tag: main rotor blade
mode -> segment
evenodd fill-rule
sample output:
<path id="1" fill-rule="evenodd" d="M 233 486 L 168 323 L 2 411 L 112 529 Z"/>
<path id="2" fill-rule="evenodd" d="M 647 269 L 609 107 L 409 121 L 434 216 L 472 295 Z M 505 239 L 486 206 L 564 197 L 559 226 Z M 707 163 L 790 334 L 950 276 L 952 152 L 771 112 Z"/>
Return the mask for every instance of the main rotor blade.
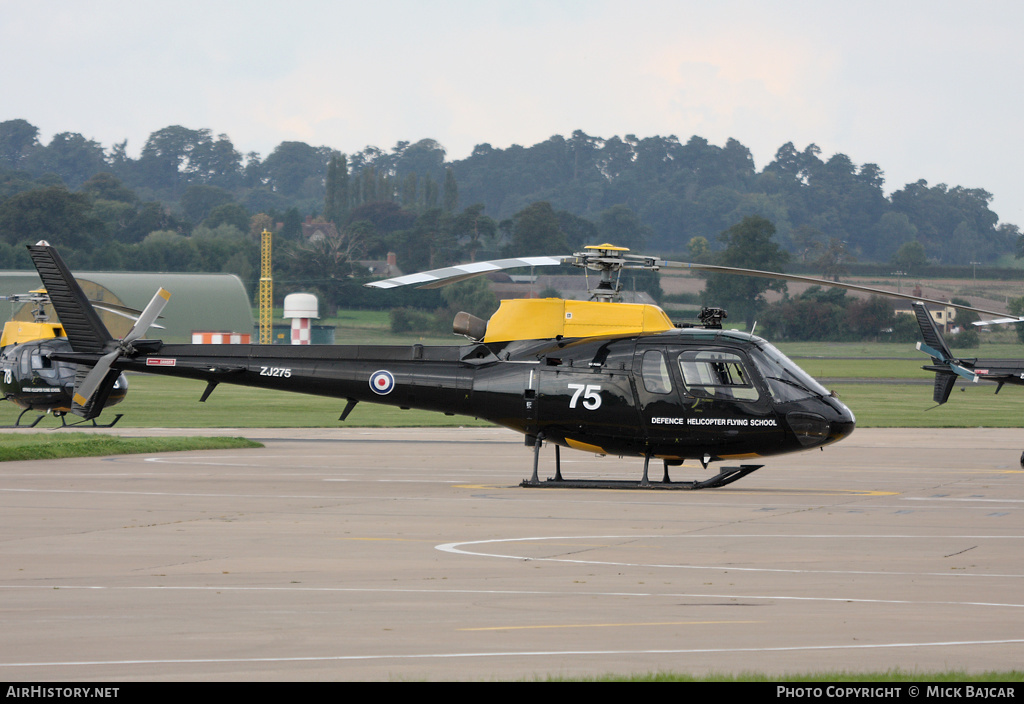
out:
<path id="1" fill-rule="evenodd" d="M 572 257 L 560 257 L 542 256 L 504 259 L 458 265 L 366 283 L 364 286 L 385 289 L 408 285 L 420 284 L 417 288 L 427 289 L 440 287 L 496 271 L 513 268 L 561 265 Z"/>
<path id="2" fill-rule="evenodd" d="M 1024 322 L 1024 317 L 1006 317 L 1006 313 L 855 284 L 834 281 L 813 277 L 717 265 L 674 261 L 616 253 L 609 254 L 601 247 L 587 247 L 585 251 L 569 256 L 524 257 L 463 264 L 368 283 L 364 286 L 385 289 L 418 284 L 418 288 L 436 288 L 492 272 L 515 268 L 566 264 L 609 271 L 625 268 L 674 269 L 690 269 L 719 273 L 767 278 L 863 292 L 887 297 L 951 307 L 997 317 L 1001 320 L 981 324 L 1009 322 Z M 609 245 L 604 247 L 617 250 Z"/>
<path id="3" fill-rule="evenodd" d="M 741 275 L 775 279 L 864 292 L 887 297 L 928 303 L 940 306 L 946 306 L 1004 318 L 1003 322 L 1017 322 L 1024 321 L 1024 317 L 1018 318 L 1006 318 L 1006 312 L 1000 312 L 912 295 L 899 293 L 871 287 L 811 277 L 716 265 L 660 260 L 655 260 L 655 266 L 664 268 L 683 269 L 693 269 L 735 275 Z"/>
<path id="4" fill-rule="evenodd" d="M 138 339 L 144 335 L 159 316 L 169 300 L 171 293 L 162 288 L 160 288 L 143 311 L 134 325 L 125 337 L 122 342 L 126 344 Z"/>

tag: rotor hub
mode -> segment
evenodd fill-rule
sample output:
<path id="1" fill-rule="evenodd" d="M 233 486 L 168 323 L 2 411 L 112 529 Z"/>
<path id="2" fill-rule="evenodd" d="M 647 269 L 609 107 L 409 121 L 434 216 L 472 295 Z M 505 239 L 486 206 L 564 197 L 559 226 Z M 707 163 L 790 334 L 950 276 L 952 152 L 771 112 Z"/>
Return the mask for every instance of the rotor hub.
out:
<path id="1" fill-rule="evenodd" d="M 584 250 L 564 259 L 563 262 L 590 271 L 600 272 L 600 280 L 594 289 L 590 287 L 589 278 L 587 284 L 591 299 L 609 302 L 621 300 L 621 273 L 623 269 L 657 271 L 659 268 L 656 257 L 627 254 L 630 249 L 607 244 L 587 246 Z"/>

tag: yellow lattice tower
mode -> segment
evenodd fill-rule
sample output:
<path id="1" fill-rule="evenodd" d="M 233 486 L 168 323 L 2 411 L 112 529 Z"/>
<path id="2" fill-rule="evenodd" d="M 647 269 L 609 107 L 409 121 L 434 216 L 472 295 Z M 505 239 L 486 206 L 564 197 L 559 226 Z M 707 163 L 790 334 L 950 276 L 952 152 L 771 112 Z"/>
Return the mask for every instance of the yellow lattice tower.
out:
<path id="1" fill-rule="evenodd" d="M 261 254 L 261 276 L 259 284 L 259 323 L 260 327 L 259 340 L 260 344 L 271 344 L 273 336 L 272 318 L 273 308 L 273 288 L 271 264 L 272 233 L 265 229 L 262 233 Z"/>

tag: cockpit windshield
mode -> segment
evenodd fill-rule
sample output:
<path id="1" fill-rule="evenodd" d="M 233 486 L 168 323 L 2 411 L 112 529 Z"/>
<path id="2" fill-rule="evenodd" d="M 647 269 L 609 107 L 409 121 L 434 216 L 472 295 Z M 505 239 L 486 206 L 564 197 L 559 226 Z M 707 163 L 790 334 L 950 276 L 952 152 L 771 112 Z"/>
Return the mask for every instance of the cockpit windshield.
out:
<path id="1" fill-rule="evenodd" d="M 831 394 L 815 380 L 770 343 L 759 340 L 757 346 L 749 352 L 750 356 L 758 370 L 764 378 L 775 401 L 780 403 L 798 400 L 815 396 L 827 396 Z"/>

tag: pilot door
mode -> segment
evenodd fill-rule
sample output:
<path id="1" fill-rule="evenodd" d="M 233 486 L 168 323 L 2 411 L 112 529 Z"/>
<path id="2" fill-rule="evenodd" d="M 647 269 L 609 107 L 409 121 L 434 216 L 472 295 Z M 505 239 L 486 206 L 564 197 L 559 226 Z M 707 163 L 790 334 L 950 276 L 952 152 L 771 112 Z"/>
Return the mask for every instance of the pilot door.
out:
<path id="1" fill-rule="evenodd" d="M 671 454 L 672 448 L 678 448 L 681 456 L 697 456 L 736 445 L 751 428 L 762 426 L 772 411 L 751 373 L 752 364 L 740 350 L 729 348 L 712 348 L 702 347 L 685 348 L 660 346 L 638 346 L 634 366 L 639 372 L 636 383 L 640 412 L 648 444 L 659 453 Z"/>

